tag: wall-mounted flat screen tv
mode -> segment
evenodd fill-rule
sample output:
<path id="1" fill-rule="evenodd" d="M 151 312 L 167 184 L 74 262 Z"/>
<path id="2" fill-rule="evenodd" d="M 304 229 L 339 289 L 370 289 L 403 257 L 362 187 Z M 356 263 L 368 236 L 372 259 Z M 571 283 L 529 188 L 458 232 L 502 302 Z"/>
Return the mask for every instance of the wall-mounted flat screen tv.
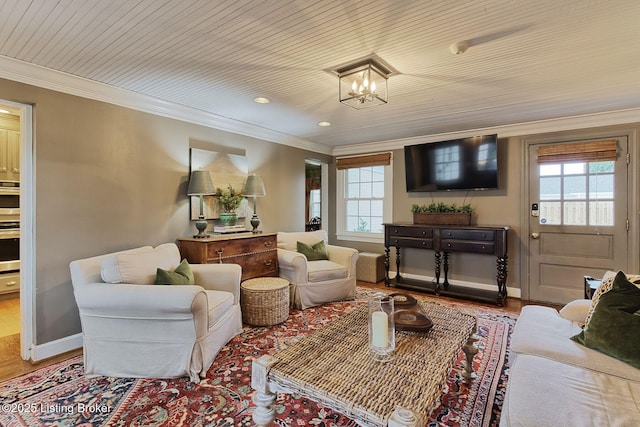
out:
<path id="1" fill-rule="evenodd" d="M 404 147 L 405 160 L 406 188 L 408 192 L 425 192 L 467 190 L 498 189 L 498 181 L 497 134 L 413 145 Z"/>

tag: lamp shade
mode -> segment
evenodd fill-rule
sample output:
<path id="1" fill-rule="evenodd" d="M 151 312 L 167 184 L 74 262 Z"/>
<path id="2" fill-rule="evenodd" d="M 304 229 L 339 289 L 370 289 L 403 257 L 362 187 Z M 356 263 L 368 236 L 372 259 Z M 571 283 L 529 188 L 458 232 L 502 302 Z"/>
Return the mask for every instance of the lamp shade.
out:
<path id="1" fill-rule="evenodd" d="M 187 196 L 209 195 L 213 195 L 215 191 L 214 185 L 209 171 L 200 170 L 196 170 L 191 173 L 188 189 Z"/>
<path id="2" fill-rule="evenodd" d="M 266 196 L 266 192 L 263 180 L 263 178 L 254 174 L 248 177 L 246 182 L 245 189 L 245 195 L 255 197 L 262 197 Z"/>

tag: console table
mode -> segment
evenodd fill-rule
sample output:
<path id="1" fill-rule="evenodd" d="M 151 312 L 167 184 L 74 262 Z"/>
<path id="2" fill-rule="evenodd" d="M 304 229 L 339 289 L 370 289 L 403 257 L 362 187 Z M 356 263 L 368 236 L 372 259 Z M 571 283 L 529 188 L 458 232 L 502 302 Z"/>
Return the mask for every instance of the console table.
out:
<path id="1" fill-rule="evenodd" d="M 433 293 L 437 295 L 460 297 L 486 302 L 492 302 L 502 307 L 507 297 L 506 285 L 507 271 L 507 234 L 509 227 L 442 226 L 411 224 L 384 224 L 385 234 L 385 285 Z M 497 271 L 496 275 L 497 291 L 483 290 L 451 285 L 448 280 L 449 256 L 450 252 L 475 253 L 497 256 Z M 435 283 L 411 279 L 403 278 L 400 271 L 401 255 L 401 248 L 414 248 L 431 250 L 435 252 Z M 396 246 L 396 276 L 392 283 L 389 277 L 390 257 L 390 246 Z M 441 268 L 444 272 L 444 279 L 441 286 L 440 282 Z"/>
<path id="2" fill-rule="evenodd" d="M 182 257 L 187 259 L 189 263 L 199 264 L 214 263 L 230 263 L 239 264 L 242 268 L 242 281 L 258 277 L 278 277 L 277 238 L 277 233 L 265 233 L 255 234 L 245 233 L 222 235 L 212 235 L 207 238 L 178 238 L 178 246 Z"/>

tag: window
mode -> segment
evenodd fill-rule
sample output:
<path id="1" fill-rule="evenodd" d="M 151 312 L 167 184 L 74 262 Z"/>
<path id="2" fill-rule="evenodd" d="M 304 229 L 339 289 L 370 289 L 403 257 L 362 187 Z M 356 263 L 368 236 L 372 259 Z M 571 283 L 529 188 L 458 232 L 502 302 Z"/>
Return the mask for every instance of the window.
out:
<path id="1" fill-rule="evenodd" d="M 383 223 L 391 221 L 391 203 L 392 175 L 390 161 L 388 165 L 370 165 L 359 167 L 351 167 L 337 171 L 337 233 L 339 239 L 372 242 L 382 242 L 384 232 Z"/>
<path id="2" fill-rule="evenodd" d="M 313 189 L 315 190 L 310 190 L 309 195 L 309 219 L 318 217 L 321 217 L 321 189 Z"/>
<path id="3" fill-rule="evenodd" d="M 547 225 L 573 225 L 614 226 L 614 161 L 603 162 L 582 162 L 550 163 L 540 164 L 540 223 Z"/>

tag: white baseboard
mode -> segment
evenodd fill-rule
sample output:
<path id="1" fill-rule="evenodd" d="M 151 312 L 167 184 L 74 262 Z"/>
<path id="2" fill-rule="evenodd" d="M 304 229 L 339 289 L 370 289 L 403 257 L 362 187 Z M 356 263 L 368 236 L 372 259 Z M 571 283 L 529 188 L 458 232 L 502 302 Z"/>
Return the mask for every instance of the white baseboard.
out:
<path id="1" fill-rule="evenodd" d="M 497 291 L 497 284 L 488 284 L 456 280 L 449 279 L 449 283 L 453 285 L 470 288 L 492 291 Z M 419 280 L 431 283 L 431 282 L 435 281 L 435 277 L 405 273 L 401 273 L 401 276 L 410 279 Z M 507 287 L 507 293 L 508 297 L 520 299 L 521 297 L 521 289 L 517 288 Z M 394 279 L 396 272 L 394 271 L 389 271 L 389 277 Z"/>
<path id="2" fill-rule="evenodd" d="M 73 350 L 83 347 L 83 337 L 81 332 L 77 334 L 39 345 L 35 345 L 31 347 L 31 359 L 33 362 L 42 360 Z"/>

